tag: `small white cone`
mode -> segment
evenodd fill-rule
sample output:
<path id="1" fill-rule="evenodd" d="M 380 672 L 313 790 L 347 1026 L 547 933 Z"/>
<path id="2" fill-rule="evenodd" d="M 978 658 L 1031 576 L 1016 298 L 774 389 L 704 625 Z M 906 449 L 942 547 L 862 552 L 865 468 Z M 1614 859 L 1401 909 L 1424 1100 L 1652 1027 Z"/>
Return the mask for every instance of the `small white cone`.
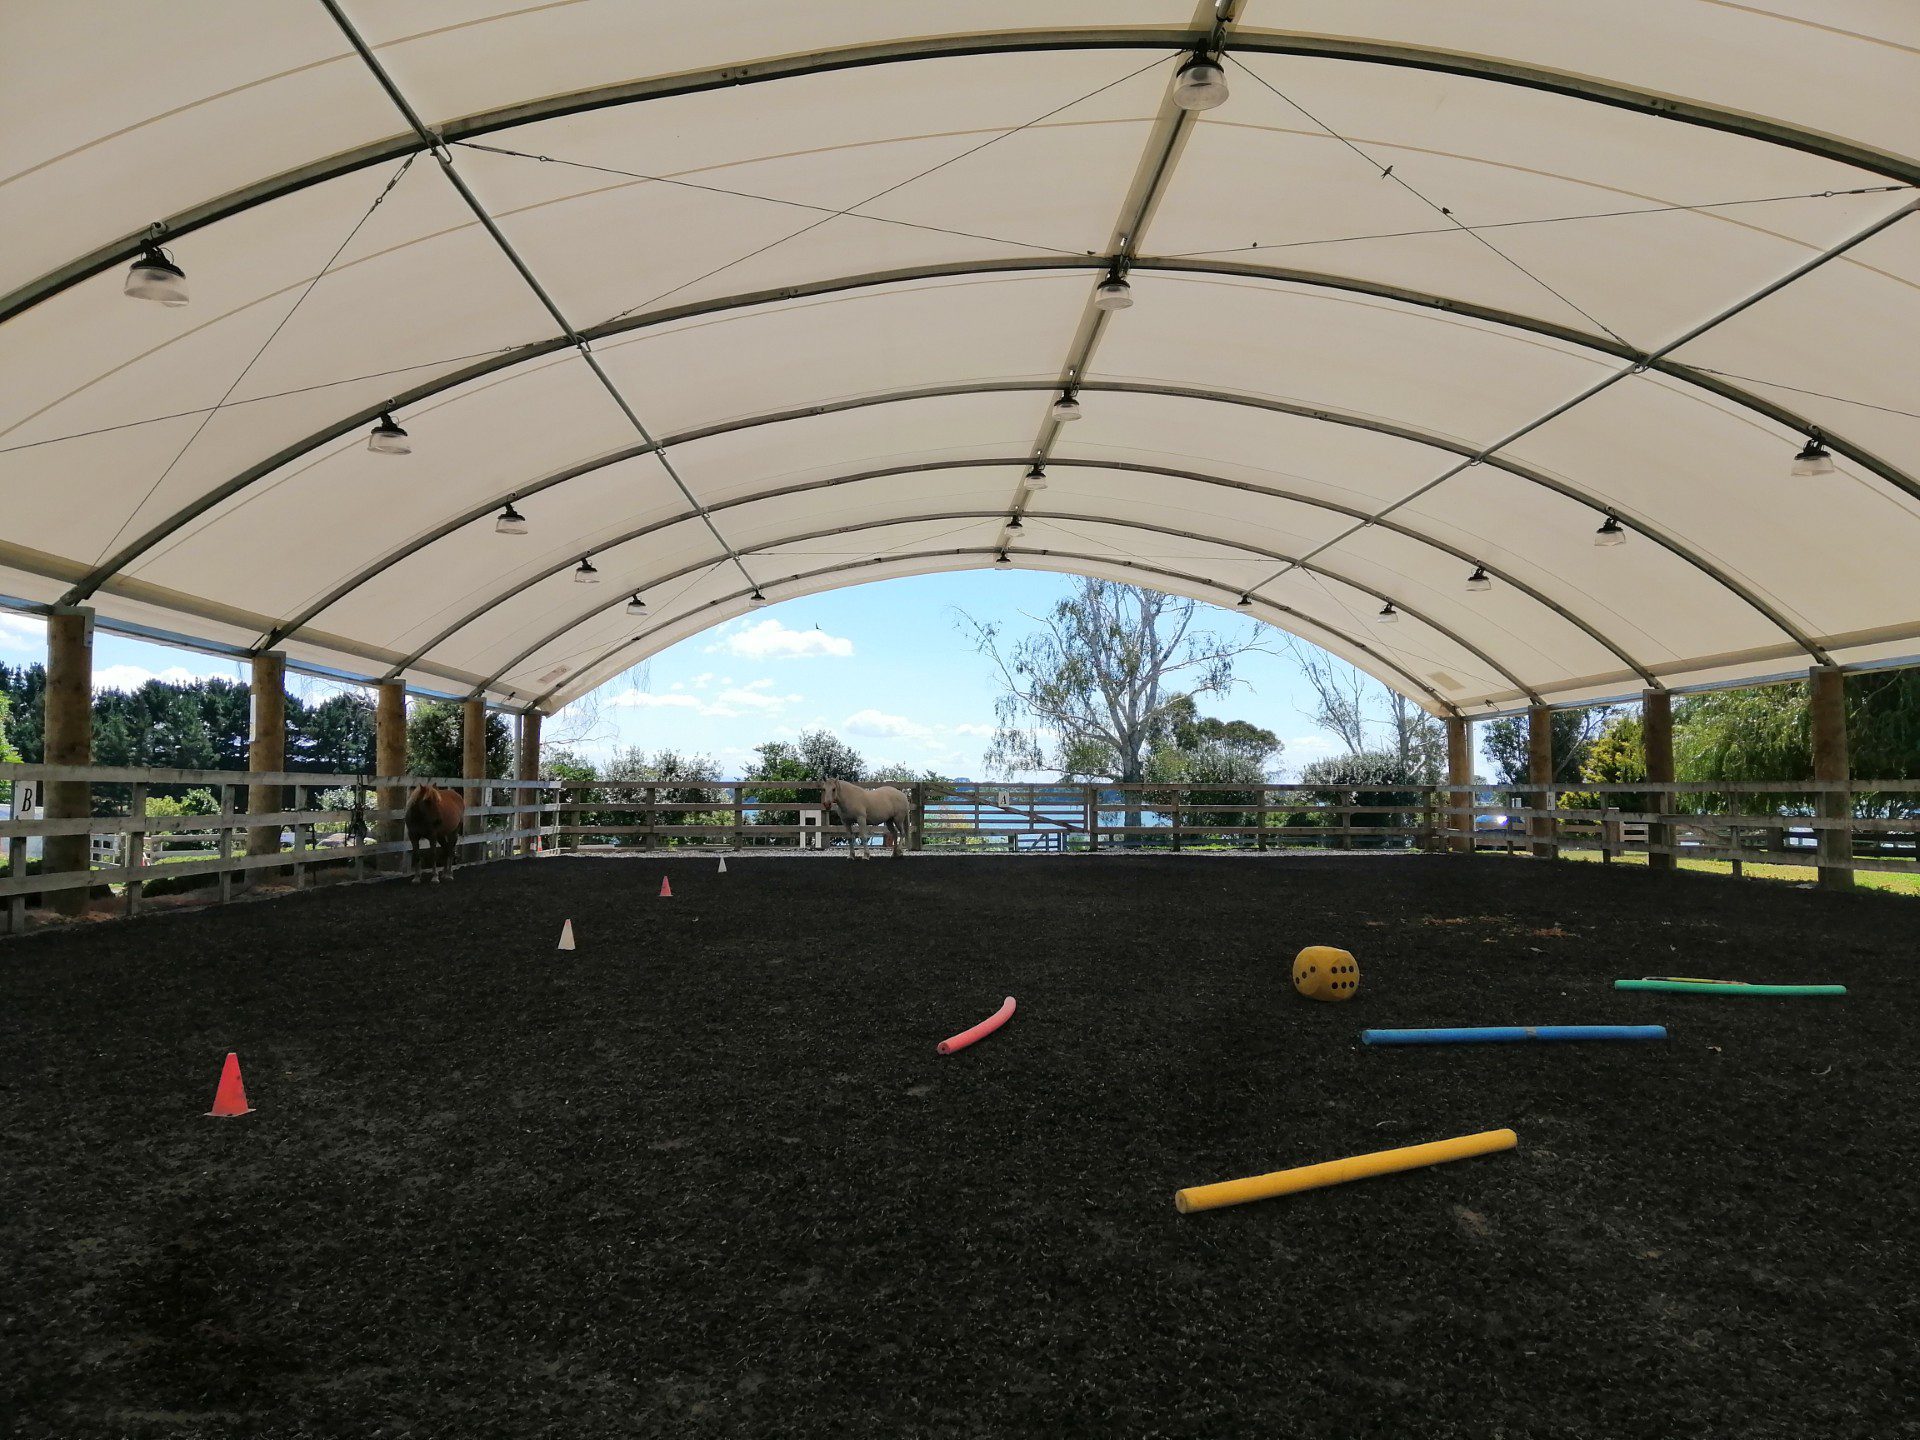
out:
<path id="1" fill-rule="evenodd" d="M 727 865 L 726 860 L 723 856 L 719 861 L 718 868 L 718 873 L 722 874 L 727 873 Z"/>
<path id="2" fill-rule="evenodd" d="M 563 927 L 557 949 L 564 951 L 572 951 L 576 949 L 574 935 L 570 919 L 563 922 Z"/>

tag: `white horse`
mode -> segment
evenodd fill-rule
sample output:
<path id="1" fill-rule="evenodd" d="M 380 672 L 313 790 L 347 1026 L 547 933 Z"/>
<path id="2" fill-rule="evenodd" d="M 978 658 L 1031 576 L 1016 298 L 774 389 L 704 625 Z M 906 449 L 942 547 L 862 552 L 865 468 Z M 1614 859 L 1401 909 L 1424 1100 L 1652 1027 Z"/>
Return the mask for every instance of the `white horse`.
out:
<path id="1" fill-rule="evenodd" d="M 843 780 L 829 778 L 822 781 L 822 805 L 825 816 L 830 820 L 836 810 L 846 829 L 852 858 L 864 858 L 870 828 L 878 824 L 891 833 L 895 858 L 902 857 L 902 841 L 907 829 L 912 806 L 909 797 L 896 787 L 884 786 L 868 789 Z M 852 845 L 855 824 L 860 829 L 859 846 Z"/>

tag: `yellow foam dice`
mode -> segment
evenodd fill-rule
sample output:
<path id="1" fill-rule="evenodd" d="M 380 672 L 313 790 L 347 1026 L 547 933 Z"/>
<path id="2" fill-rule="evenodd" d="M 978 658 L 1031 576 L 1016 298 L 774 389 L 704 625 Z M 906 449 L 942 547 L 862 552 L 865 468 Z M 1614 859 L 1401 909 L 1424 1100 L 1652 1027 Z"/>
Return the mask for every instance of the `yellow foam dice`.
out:
<path id="1" fill-rule="evenodd" d="M 1327 946 L 1309 946 L 1299 952 L 1292 966 L 1292 982 L 1300 994 L 1311 999 L 1326 1001 L 1339 1001 L 1351 998 L 1357 989 L 1359 978 L 1358 966 L 1352 954 L 1344 950 Z"/>

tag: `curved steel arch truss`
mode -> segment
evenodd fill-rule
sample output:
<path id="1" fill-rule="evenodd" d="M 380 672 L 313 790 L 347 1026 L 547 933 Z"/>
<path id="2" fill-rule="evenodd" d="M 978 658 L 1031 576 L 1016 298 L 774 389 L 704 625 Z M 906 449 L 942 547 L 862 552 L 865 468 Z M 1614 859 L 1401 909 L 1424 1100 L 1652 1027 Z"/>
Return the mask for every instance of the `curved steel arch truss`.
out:
<path id="1" fill-rule="evenodd" d="M 1222 260 L 1145 258 L 1129 261 L 1132 270 L 1252 279 L 1361 294 L 1545 337 L 1645 366 L 1804 435 L 1815 429 L 1811 422 L 1773 401 L 1665 356 L 1648 357 L 1610 338 L 1540 319 L 1438 295 L 1332 274 Z M 222 503 L 328 443 L 369 426 L 390 410 L 402 411 L 489 376 L 575 349 L 572 339 L 560 335 L 478 360 L 320 428 L 191 500 L 96 565 L 61 598 L 61 605 L 81 604 L 113 576 L 135 565 L 143 556 Z M 1111 263 L 1105 256 L 1027 257 L 994 261 L 955 262 L 836 277 L 669 307 L 581 329 L 580 337 L 590 343 L 672 323 L 795 300 L 936 279 L 1043 271 L 1104 272 Z M 1828 447 L 1913 498 L 1920 499 L 1920 482 L 1869 449 L 1822 429 Z M 625 459 L 721 431 L 708 429 L 669 438 L 658 445 L 615 452 Z M 1813 654 L 1814 648 L 1778 615 L 1768 615 Z M 1473 448 L 1454 443 L 1441 446 L 1462 455 L 1475 455 Z M 1079 387 L 1092 391 L 1115 383 L 1088 380 Z M 1487 461 L 1512 470 L 1514 465 L 1496 456 Z M 1583 502 L 1608 508 L 1582 495 Z"/>
<path id="2" fill-rule="evenodd" d="M 1240 31 L 1225 37 L 1225 49 L 1234 54 L 1295 56 L 1423 70 L 1530 89 L 1720 131 L 1797 150 L 1908 184 L 1920 184 L 1920 160 L 1779 120 L 1559 70 L 1432 47 L 1280 31 Z M 676 75 L 630 80 L 475 113 L 435 127 L 443 145 L 571 114 L 868 66 L 1028 51 L 1088 49 L 1188 49 L 1206 37 L 1188 28 L 1120 27 L 1089 29 L 1005 31 L 888 41 L 750 61 Z M 0 323 L 91 276 L 135 257 L 154 234 L 173 239 L 304 188 L 427 149 L 418 135 L 402 133 L 303 165 L 186 209 L 65 263 L 0 300 Z"/>
<path id="3" fill-rule="evenodd" d="M 1252 608 L 1287 615 L 1364 655 L 1381 668 L 1403 678 L 1412 689 L 1428 697 L 1439 714 L 1461 715 L 1458 707 L 1399 664 L 1337 627 L 1272 601 L 1256 598 Z M 1026 555 L 1095 566 L 1109 566 L 1153 578 L 1177 581 L 1202 591 L 1236 597 L 1241 593 L 1204 577 L 1113 557 L 1050 549 L 1006 552 L 1012 557 Z M 762 589 L 914 560 L 959 556 L 997 557 L 1003 551 L 997 546 L 904 552 L 796 573 L 763 583 Z M 537 709 L 566 686 L 575 676 L 588 674 L 622 652 L 644 641 L 651 632 L 643 632 L 599 653 L 593 660 L 572 669 L 564 678 L 526 703 L 525 709 Z M 701 610 L 712 610 L 749 597 L 751 591 L 742 589 L 702 604 Z M 677 573 L 682 575 L 717 563 L 710 559 Z M 1301 633 L 1275 621 L 1268 622 L 1292 633 Z M 680 623 L 696 612 L 689 612 L 670 623 Z"/>
<path id="4" fill-rule="evenodd" d="M 1384 529 L 1444 553 L 1466 565 L 1481 565 L 1489 575 L 1559 616 L 1615 656 L 1650 688 L 1663 688 L 1653 672 L 1602 631 L 1519 577 L 1403 522 L 1387 519 L 1377 523 Z M 590 551 L 572 554 L 488 598 L 412 650 L 388 671 L 388 679 L 423 661 L 438 646 L 493 609 L 593 554 L 604 554 L 620 546 L 697 518 L 682 512 L 606 539 Z M 1022 456 L 996 455 L 884 466 L 738 496 L 708 507 L 709 513 L 719 513 L 771 500 L 906 474 L 1027 464 Z M 1368 512 L 1317 497 L 1188 469 L 1139 462 L 1058 458 L 1048 461 L 1050 468 L 1080 468 L 1162 476 L 1264 496 L 1354 518 L 1363 518 Z M 272 632 L 260 648 L 268 648 L 291 636 L 297 628 L 290 624 Z M 1186 538 L 1247 548 L 1217 537 L 1163 529 Z M 1355 583 L 1322 567 L 1306 566 L 1348 584 Z M 1036 520 L 1076 518 L 1028 511 Z M 1382 601 L 1396 598 L 1383 592 L 1368 590 Z M 1507 674 L 1491 657 L 1483 657 L 1497 672 Z M 1008 512 L 981 512 L 980 519 Z M 1528 688 L 1508 675 L 1518 690 Z"/>
<path id="5" fill-rule="evenodd" d="M 1029 512 L 1037 523 L 1053 521 L 1104 526 L 1219 546 L 1256 558 L 1287 564 L 1389 603 L 1466 651 L 1535 703 L 1544 703 L 1536 690 L 1468 639 L 1406 602 L 1350 576 L 1262 546 L 1146 522 L 1093 514 Z M 1005 518 L 1006 511 L 976 509 L 904 515 L 809 531 L 742 548 L 743 554 L 762 554 L 789 545 L 917 523 L 940 523 L 957 520 L 987 521 Z M 515 655 L 486 679 L 475 693 L 482 693 L 526 660 L 584 623 L 624 602 L 618 599 L 596 605 Z M 679 570 L 643 581 L 638 590 L 655 589 L 715 563 L 709 558 Z M 570 558 L 517 588 L 517 594 L 573 565 Z M 395 667 L 388 678 L 393 678 L 420 657 L 418 653 Z M 1261 600 L 1251 591 L 1235 591 Z M 1009 555 L 1023 552 L 1007 547 Z"/>
<path id="6" fill-rule="evenodd" d="M 338 600 L 395 563 L 468 524 L 489 515 L 508 499 L 518 500 L 626 460 L 654 453 L 656 446 L 643 444 L 621 448 L 520 486 L 465 511 L 363 569 L 266 636 L 264 647 L 285 638 Z M 1123 381 L 1089 380 L 1080 387 L 1084 392 L 1145 394 L 1245 406 L 1317 421 L 1368 430 L 1463 457 L 1473 457 L 1478 451 L 1464 442 L 1393 422 L 1265 397 L 1230 395 L 1198 388 Z M 880 405 L 961 395 L 1054 390 L 1055 383 L 1023 380 L 953 384 L 882 393 L 734 420 L 666 437 L 657 446 L 677 445 L 752 428 Z M 1762 616 L 1816 660 L 1825 656 L 1819 644 L 1737 577 L 1644 518 L 1628 512 L 1619 512 L 1639 533 L 1699 571 Z M 1616 508 L 1549 474 L 1497 453 L 1482 463 L 1599 511 L 1616 512 Z M 1627 659 L 1620 647 L 1584 621 L 1575 621 L 1615 654 Z M 1405 530 L 1357 510 L 1349 513 L 1385 528 Z M 1646 668 L 1628 659 L 1629 666 L 1646 677 Z M 1572 618 L 1572 612 L 1555 605 L 1561 614 Z"/>

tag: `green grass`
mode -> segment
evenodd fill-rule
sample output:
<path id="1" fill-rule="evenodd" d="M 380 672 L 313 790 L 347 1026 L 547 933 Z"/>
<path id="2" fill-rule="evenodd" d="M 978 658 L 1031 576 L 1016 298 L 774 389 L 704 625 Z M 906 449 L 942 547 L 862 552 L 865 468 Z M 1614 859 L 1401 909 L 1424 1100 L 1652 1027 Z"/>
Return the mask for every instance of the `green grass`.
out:
<path id="1" fill-rule="evenodd" d="M 1905 873 L 1859 871 L 1854 873 L 1856 888 L 1920 897 L 1920 871 Z M 1812 865 L 1743 861 L 1743 877 L 1797 883 L 1812 883 L 1818 876 Z M 1678 868 L 1726 877 L 1732 875 L 1732 863 L 1727 861 L 1690 859 L 1681 857 Z M 1599 863 L 1602 858 L 1598 850 L 1562 850 L 1562 859 Z M 1616 856 L 1614 863 L 1645 865 L 1648 859 L 1643 853 Z"/>

